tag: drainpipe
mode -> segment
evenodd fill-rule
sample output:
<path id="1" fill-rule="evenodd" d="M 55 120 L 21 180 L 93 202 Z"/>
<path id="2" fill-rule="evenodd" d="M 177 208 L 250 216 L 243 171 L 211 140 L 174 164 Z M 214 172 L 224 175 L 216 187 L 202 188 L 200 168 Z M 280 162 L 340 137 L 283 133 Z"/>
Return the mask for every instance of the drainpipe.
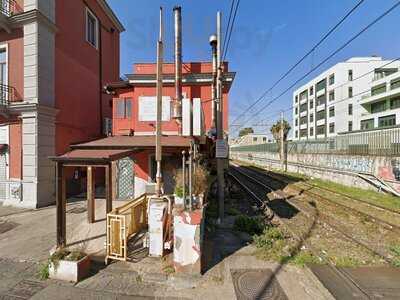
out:
<path id="1" fill-rule="evenodd" d="M 102 89 L 103 83 L 103 72 L 102 59 L 103 55 L 102 54 L 102 25 L 99 18 L 98 17 L 99 27 L 98 31 L 99 33 L 98 38 L 99 58 L 99 101 L 100 107 L 99 107 L 100 127 L 100 136 L 104 135 L 103 134 L 103 106 L 102 108 L 103 100 L 102 102 L 103 93 Z"/>
<path id="2" fill-rule="evenodd" d="M 173 107 L 173 117 L 177 122 L 180 126 L 179 127 L 179 134 L 182 135 L 182 74 L 182 30 L 181 23 L 182 25 L 181 12 L 181 7 L 176 5 L 173 9 L 174 13 L 175 35 L 175 99 Z"/>

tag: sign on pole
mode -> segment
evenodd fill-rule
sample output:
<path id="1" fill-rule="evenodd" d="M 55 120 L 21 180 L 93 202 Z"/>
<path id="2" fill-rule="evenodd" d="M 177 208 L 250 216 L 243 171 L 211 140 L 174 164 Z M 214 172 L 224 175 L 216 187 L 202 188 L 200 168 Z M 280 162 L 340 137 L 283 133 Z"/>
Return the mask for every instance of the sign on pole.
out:
<path id="1" fill-rule="evenodd" d="M 226 140 L 222 139 L 217 139 L 216 142 L 216 158 L 227 158 L 228 156 L 228 144 Z"/>

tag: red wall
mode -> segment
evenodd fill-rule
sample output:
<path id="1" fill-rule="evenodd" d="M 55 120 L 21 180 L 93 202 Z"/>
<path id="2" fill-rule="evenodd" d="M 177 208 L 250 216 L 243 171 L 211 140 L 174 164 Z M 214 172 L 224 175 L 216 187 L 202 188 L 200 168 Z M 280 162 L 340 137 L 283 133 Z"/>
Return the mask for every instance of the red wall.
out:
<path id="1" fill-rule="evenodd" d="M 10 158 L 10 162 L 9 177 L 15 179 L 22 179 L 22 127 L 20 122 L 9 125 L 9 131 L 10 147 L 9 152 Z"/>
<path id="2" fill-rule="evenodd" d="M 138 116 L 138 98 L 141 96 L 156 96 L 156 86 L 137 86 L 132 88 L 121 90 L 120 94 L 114 98 L 113 125 L 113 135 L 120 135 L 128 134 L 130 129 L 136 132 L 149 132 L 155 130 L 155 122 L 147 122 L 139 121 Z M 211 127 L 212 108 L 211 95 L 211 84 L 199 85 L 183 86 L 183 91 L 189 99 L 197 98 L 201 98 L 204 115 L 205 128 L 207 132 Z M 116 118 L 116 101 L 120 98 L 133 98 L 131 119 L 120 119 Z M 183 69 L 183 73 L 193 72 L 196 73 L 209 73 L 211 70 L 211 63 L 185 63 Z M 137 74 L 154 74 L 155 68 L 155 64 L 134 64 L 134 72 Z M 229 109 L 228 96 L 228 87 L 223 90 L 223 99 L 224 105 L 223 109 L 224 119 L 224 129 L 228 131 L 228 113 Z M 167 122 L 163 122 L 162 131 L 178 131 L 178 124 L 173 120 Z M 175 99 L 175 86 L 163 86 L 163 95 L 171 97 L 171 99 Z M 167 74 L 174 72 L 174 64 L 165 64 L 162 71 Z"/>
<path id="3" fill-rule="evenodd" d="M 3 30 L 0 33 L 0 44 L 8 44 L 8 85 L 9 85 L 15 88 L 15 100 L 19 101 L 23 100 L 23 71 L 24 73 L 23 66 L 24 61 L 23 52 L 23 33 L 22 29 L 14 29 L 10 34 Z"/>
<path id="4" fill-rule="evenodd" d="M 55 84 L 56 100 L 56 106 L 59 110 L 56 123 L 56 154 L 64 153 L 68 148 L 69 144 L 99 137 L 102 132 L 102 121 L 100 115 L 101 110 L 103 117 L 111 117 L 110 96 L 101 93 L 103 84 L 119 80 L 119 33 L 95 0 L 87 0 L 86 3 L 101 22 L 101 45 L 98 50 L 86 42 L 85 21 L 86 15 L 84 1 L 71 1 L 57 0 L 56 5 L 56 21 L 58 29 L 56 36 L 56 57 L 55 68 L 56 80 Z M 102 84 L 99 80 L 100 64 L 100 49 L 102 53 Z"/>

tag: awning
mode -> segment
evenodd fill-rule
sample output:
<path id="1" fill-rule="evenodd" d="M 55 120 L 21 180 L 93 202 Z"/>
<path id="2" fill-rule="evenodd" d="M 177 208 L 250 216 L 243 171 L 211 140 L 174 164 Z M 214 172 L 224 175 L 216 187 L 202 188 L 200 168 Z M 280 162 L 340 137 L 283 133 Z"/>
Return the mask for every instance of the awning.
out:
<path id="1" fill-rule="evenodd" d="M 133 151 L 108 149 L 75 149 L 62 155 L 54 157 L 48 157 L 52 160 L 58 162 L 76 162 L 99 163 L 106 163 L 126 157 L 133 153 Z"/>
<path id="2" fill-rule="evenodd" d="M 146 136 L 113 136 L 84 143 L 76 144 L 71 146 L 72 149 L 115 149 L 124 150 L 122 149 L 138 150 L 146 148 L 155 148 L 155 135 L 150 136 L 148 135 Z M 161 143 L 163 147 L 167 147 L 186 148 L 190 147 L 191 143 L 193 139 L 189 137 L 179 136 L 161 136 Z"/>

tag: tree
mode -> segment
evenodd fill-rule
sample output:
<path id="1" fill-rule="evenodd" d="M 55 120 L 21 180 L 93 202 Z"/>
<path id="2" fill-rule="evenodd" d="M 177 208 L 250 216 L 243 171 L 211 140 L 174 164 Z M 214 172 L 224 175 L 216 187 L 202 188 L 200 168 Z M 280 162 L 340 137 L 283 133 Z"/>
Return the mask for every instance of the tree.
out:
<path id="1" fill-rule="evenodd" d="M 281 137 L 281 124 L 282 124 L 281 120 L 278 120 L 271 128 L 270 130 L 275 140 L 279 143 L 280 143 Z M 287 121 L 285 120 L 283 120 L 283 129 L 284 141 L 288 140 L 287 139 L 288 134 L 291 128 L 291 127 Z"/>
<path id="2" fill-rule="evenodd" d="M 253 128 L 249 127 L 246 127 L 246 128 L 241 129 L 239 133 L 239 137 L 245 136 L 245 135 L 249 134 L 254 133 L 254 132 Z"/>

